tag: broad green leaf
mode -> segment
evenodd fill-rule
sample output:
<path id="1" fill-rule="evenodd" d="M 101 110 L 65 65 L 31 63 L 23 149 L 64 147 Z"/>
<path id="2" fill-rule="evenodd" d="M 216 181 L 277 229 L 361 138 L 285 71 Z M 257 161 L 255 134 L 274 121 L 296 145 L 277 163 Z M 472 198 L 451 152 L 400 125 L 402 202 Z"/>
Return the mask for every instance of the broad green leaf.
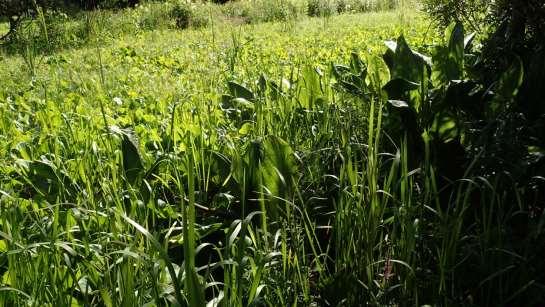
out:
<path id="1" fill-rule="evenodd" d="M 462 24 L 458 22 L 459 23 L 452 24 L 447 31 L 449 39 L 449 43 L 448 47 L 449 53 L 449 61 L 451 61 L 453 66 L 452 73 L 449 77 L 451 81 L 452 80 L 459 80 L 463 78 L 464 62 L 464 39 L 464 29 Z"/>
<path id="2" fill-rule="evenodd" d="M 233 229 L 229 235 L 227 243 L 227 247 L 231 247 L 235 242 L 235 241 L 239 234 L 242 228 L 242 221 L 238 220 L 237 220 L 233 222 L 234 226 L 235 227 L 232 226 Z"/>
<path id="3" fill-rule="evenodd" d="M 342 79 L 344 75 L 345 75 L 350 72 L 350 67 L 344 65 L 336 64 L 332 64 L 331 66 L 331 70 L 333 74 L 334 77 L 338 79 Z"/>
<path id="4" fill-rule="evenodd" d="M 437 46 L 435 49 L 433 59 L 433 68 L 432 79 L 435 86 L 444 85 L 453 80 L 462 80 L 464 77 L 464 68 L 465 50 L 466 44 L 469 43 L 464 36 L 464 29 L 462 23 L 453 23 L 447 29 L 445 33 L 449 41 L 447 46 Z M 471 41 L 472 37 L 468 37 L 469 41 Z"/>
<path id="5" fill-rule="evenodd" d="M 83 303 L 82 303 L 78 300 L 76 298 L 72 297 L 71 300 L 71 307 L 79 307 L 84 306 Z"/>
<path id="6" fill-rule="evenodd" d="M 388 93 L 388 98 L 393 99 L 402 99 L 407 92 L 418 89 L 420 84 L 401 78 L 396 78 L 389 81 L 382 89 Z"/>
<path id="7" fill-rule="evenodd" d="M 123 165 L 125 176 L 130 184 L 136 184 L 137 180 L 143 171 L 144 170 L 137 144 L 134 138 L 124 133 L 122 141 L 122 147 Z"/>
<path id="8" fill-rule="evenodd" d="M 58 192 L 59 186 L 60 181 L 55 172 L 54 167 L 49 161 L 32 161 L 29 165 L 30 176 L 29 178 L 36 190 L 44 195 L 54 195 Z"/>
<path id="9" fill-rule="evenodd" d="M 431 129 L 440 140 L 445 141 L 451 140 L 456 138 L 459 134 L 459 130 L 457 125 L 455 119 L 450 116 L 446 115 L 439 115 L 436 116 L 432 125 Z"/>
<path id="10" fill-rule="evenodd" d="M 282 78 L 281 84 L 281 88 L 282 92 L 287 92 L 293 88 L 293 84 L 288 80 L 284 78 Z"/>
<path id="11" fill-rule="evenodd" d="M 346 92 L 351 94 L 355 96 L 360 96 L 364 93 L 362 89 L 354 83 L 345 81 L 346 80 L 342 80 L 338 82 L 341 86 Z"/>
<path id="12" fill-rule="evenodd" d="M 366 65 L 361 59 L 357 53 L 353 52 L 351 54 L 351 59 L 350 63 L 353 73 L 361 77 L 363 73 L 365 76 L 367 72 L 367 67 Z M 363 79 L 365 78 L 363 75 Z"/>
<path id="13" fill-rule="evenodd" d="M 280 199 L 286 198 L 292 188 L 293 178 L 297 172 L 298 169 L 296 161 L 296 157 L 294 152 L 287 142 L 276 136 L 269 136 L 264 141 L 264 157 L 260 169 L 264 187 L 272 194 L 269 202 L 270 206 L 275 207 L 281 203 Z M 270 208 L 272 212 L 276 212 L 277 208 Z"/>
<path id="14" fill-rule="evenodd" d="M 303 68 L 302 72 L 301 81 L 298 93 L 298 100 L 302 107 L 308 109 L 314 109 L 314 103 L 317 99 L 323 95 L 321 84 L 321 76 L 317 73 L 316 69 L 308 65 Z"/>
<path id="15" fill-rule="evenodd" d="M 245 122 L 239 130 L 239 134 L 243 135 L 247 135 L 250 134 L 253 129 L 253 123 L 249 123 L 247 122 L 246 124 Z"/>
<path id="16" fill-rule="evenodd" d="M 49 201 L 55 201 L 60 195 L 69 196 L 74 193 L 76 187 L 72 179 L 68 175 L 67 173 L 59 169 L 50 161 L 43 156 L 41 160 L 31 161 L 21 161 L 21 166 L 26 169 L 27 174 L 26 179 L 36 192 L 45 197 Z"/>
<path id="17" fill-rule="evenodd" d="M 342 65 L 338 65 L 332 64 L 331 69 L 332 73 L 336 80 L 338 85 L 346 92 L 356 96 L 360 97 L 365 94 L 367 87 L 366 81 L 367 79 L 367 67 L 363 61 L 362 61 L 357 53 L 352 53 L 350 67 Z"/>
<path id="18" fill-rule="evenodd" d="M 369 54 L 366 58 L 368 67 L 368 74 L 367 78 L 369 81 L 369 85 L 374 89 L 382 88 L 386 83 L 390 81 L 390 72 L 388 67 L 382 58 L 378 56 L 373 54 Z"/>
<path id="19" fill-rule="evenodd" d="M 517 96 L 519 89 L 523 82 L 524 74 L 524 69 L 522 61 L 519 57 L 515 57 L 509 68 L 501 76 L 496 85 L 496 95 L 490 104 L 490 112 L 489 116 L 494 117 L 500 112 L 508 108 L 513 99 Z"/>
<path id="20" fill-rule="evenodd" d="M 390 42 L 386 42 L 386 44 L 389 48 L 384 56 L 385 63 L 390 67 L 391 73 L 391 78 L 394 79 L 399 78 L 408 80 L 417 83 L 421 83 L 424 78 L 427 78 L 427 69 L 430 59 L 412 50 L 407 43 L 404 36 L 400 36 L 397 41 L 397 43 Z M 391 51 L 395 46 L 395 52 Z"/>
<path id="21" fill-rule="evenodd" d="M 229 90 L 232 96 L 236 98 L 243 98 L 250 101 L 254 100 L 255 97 L 252 91 L 242 85 L 237 83 L 233 81 L 229 81 L 228 84 Z"/>
<path id="22" fill-rule="evenodd" d="M 514 97 L 518 94 L 519 89 L 522 84 L 524 76 L 524 69 L 522 61 L 519 57 L 515 57 L 514 61 L 510 66 L 508 70 L 503 73 L 498 83 L 497 90 L 498 95 L 505 99 L 510 99 Z"/>
<path id="23" fill-rule="evenodd" d="M 259 78 L 258 82 L 258 86 L 261 96 L 267 89 L 267 85 L 269 81 L 268 80 L 266 76 L 262 73 Z"/>
<path id="24" fill-rule="evenodd" d="M 234 106 L 239 109 L 252 109 L 254 108 L 254 104 L 248 100 L 244 98 L 238 97 L 239 98 L 234 98 L 232 101 Z"/>

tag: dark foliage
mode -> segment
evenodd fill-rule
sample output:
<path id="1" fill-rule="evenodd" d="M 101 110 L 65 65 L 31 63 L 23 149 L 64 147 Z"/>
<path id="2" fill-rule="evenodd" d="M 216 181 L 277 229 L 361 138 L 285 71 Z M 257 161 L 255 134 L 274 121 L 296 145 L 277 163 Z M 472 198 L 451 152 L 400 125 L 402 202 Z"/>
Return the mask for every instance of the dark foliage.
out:
<path id="1" fill-rule="evenodd" d="M 141 0 L 65 0 L 65 3 L 69 5 L 71 4 L 84 9 L 90 10 L 100 8 L 116 8 L 135 7 Z"/>
<path id="2" fill-rule="evenodd" d="M 487 156 L 482 159 L 488 163 L 487 168 L 507 172 L 521 183 L 530 181 L 534 176 L 545 173 L 543 166 L 543 151 L 545 147 L 545 99 L 542 94 L 545 83 L 545 2 L 538 0 L 512 0 L 498 2 L 495 12 L 496 29 L 485 42 L 481 61 L 477 67 L 477 72 L 486 86 L 505 83 L 503 79 L 498 79 L 502 74 L 519 66 L 522 74 L 520 86 L 512 99 L 505 100 L 499 105 L 495 107 L 496 111 L 493 118 L 489 118 L 482 130 L 481 140 Z"/>
<path id="3" fill-rule="evenodd" d="M 462 276 L 474 276 L 474 280 L 466 279 L 461 287 L 477 306 L 490 306 L 506 299 L 506 292 L 521 291 L 508 298 L 510 306 L 535 306 L 543 297 L 538 287 L 530 283 L 543 284 L 543 262 L 536 260 L 545 258 L 543 243 L 538 243 L 544 236 L 541 226 L 545 210 L 545 105 L 543 93 L 545 86 L 545 2 L 541 0 L 502 0 L 490 3 L 487 15 L 480 15 L 481 21 L 486 20 L 490 35 L 483 40 L 483 49 L 476 55 L 477 61 L 467 67 L 477 88 L 488 90 L 475 96 L 475 90 L 466 91 L 460 86 L 461 93 L 473 93 L 474 100 L 465 95 L 449 102 L 453 106 L 456 102 L 467 101 L 467 106 L 455 117 L 466 123 L 465 144 L 467 161 L 472 161 L 472 168 L 466 176 L 482 178 L 494 183 L 496 191 L 501 191 L 502 206 L 493 209 L 484 207 L 486 188 L 473 195 L 475 210 L 491 210 L 498 222 L 498 227 L 492 229 L 498 241 L 486 243 L 490 250 L 505 249 L 516 255 L 521 255 L 521 259 L 515 260 L 510 256 L 487 251 L 478 257 L 477 252 L 469 246 L 464 247 L 469 258 L 454 272 Z M 445 25 L 453 21 L 461 21 L 471 26 L 472 13 L 467 11 L 468 5 L 477 2 L 453 0 L 440 1 L 430 0 L 426 2 L 428 10 L 436 20 Z M 509 282 L 501 291 L 485 278 L 506 267 L 511 267 L 521 274 L 513 273 Z M 454 151 L 443 152 L 439 164 L 443 160 L 448 165 Z M 479 217 L 467 219 L 467 227 L 479 227 Z M 466 170 L 467 164 L 461 164 L 459 171 Z M 439 168 L 440 175 L 446 173 Z"/>
<path id="4" fill-rule="evenodd" d="M 232 0 L 211 0 L 211 2 L 218 4 L 225 4 L 231 1 Z"/>

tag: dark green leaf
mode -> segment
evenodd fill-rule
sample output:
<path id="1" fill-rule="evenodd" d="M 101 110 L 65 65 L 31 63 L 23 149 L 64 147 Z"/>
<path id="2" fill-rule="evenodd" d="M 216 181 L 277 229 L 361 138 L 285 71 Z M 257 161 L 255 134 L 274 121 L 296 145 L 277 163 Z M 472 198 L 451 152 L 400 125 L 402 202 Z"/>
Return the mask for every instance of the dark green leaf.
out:
<path id="1" fill-rule="evenodd" d="M 143 170 L 143 166 L 141 158 L 139 152 L 138 147 L 133 137 L 131 137 L 127 134 L 123 134 L 122 144 L 123 166 L 126 178 L 130 184 L 135 184 Z"/>
<path id="2" fill-rule="evenodd" d="M 252 101 L 255 97 L 252 91 L 242 85 L 232 81 L 229 81 L 228 84 L 229 90 L 232 96 L 236 98 L 243 98 L 247 100 Z"/>
<path id="3" fill-rule="evenodd" d="M 523 81 L 524 73 L 523 63 L 519 57 L 515 57 L 515 59 L 507 71 L 503 73 L 498 83 L 497 92 L 502 98 L 506 99 L 510 99 L 516 96 L 521 85 Z"/>
<path id="4" fill-rule="evenodd" d="M 447 32 L 449 32 L 449 46 L 448 44 L 449 59 L 452 63 L 453 67 L 456 67 L 452 71 L 451 77 L 449 76 L 450 80 L 457 80 L 462 79 L 463 75 L 464 63 L 464 42 L 465 42 L 463 25 L 460 23 L 456 23 L 451 26 Z"/>
<path id="5" fill-rule="evenodd" d="M 392 79 L 399 78 L 405 79 L 416 83 L 420 83 L 424 77 L 426 79 L 427 67 L 425 66 L 429 65 L 429 59 L 422 55 L 411 50 L 404 37 L 400 36 L 397 42 L 395 52 L 392 56 L 390 52 L 393 45 L 391 42 L 387 44 L 390 49 L 387 52 L 384 57 L 385 61 L 390 67 L 391 64 L 391 75 Z"/>
<path id="6" fill-rule="evenodd" d="M 390 99 L 402 99 L 407 92 L 418 89 L 420 84 L 412 82 L 402 78 L 396 78 L 389 81 L 383 88 L 387 93 Z"/>

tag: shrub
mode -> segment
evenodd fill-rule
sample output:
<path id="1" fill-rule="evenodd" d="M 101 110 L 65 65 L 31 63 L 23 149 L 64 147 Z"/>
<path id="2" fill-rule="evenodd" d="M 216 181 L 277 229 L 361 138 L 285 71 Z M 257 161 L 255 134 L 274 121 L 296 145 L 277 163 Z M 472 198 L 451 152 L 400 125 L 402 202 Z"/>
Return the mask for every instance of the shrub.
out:
<path id="1" fill-rule="evenodd" d="M 231 1 L 222 6 L 221 9 L 222 14 L 229 18 L 234 19 L 241 19 L 245 22 L 251 22 L 255 9 L 252 5 L 247 2 L 243 1 L 239 2 L 235 2 Z"/>
<path id="2" fill-rule="evenodd" d="M 337 13 L 341 14 L 349 11 L 351 7 L 348 1 L 346 0 L 338 0 L 336 3 L 336 9 Z"/>
<path id="3" fill-rule="evenodd" d="M 222 14 L 229 18 L 236 19 L 241 19 L 243 22 L 252 24 L 253 23 L 279 21 L 285 21 L 296 18 L 302 10 L 296 3 L 288 0 L 283 0 L 271 1 L 261 0 L 250 3 L 245 1 L 235 2 L 229 2 L 221 8 Z"/>
<path id="4" fill-rule="evenodd" d="M 260 6 L 257 10 L 262 13 L 261 21 L 267 22 L 274 21 L 284 21 L 292 19 L 297 17 L 298 13 L 297 6 L 296 8 L 295 4 L 289 1 L 282 0 L 280 1 L 262 1 Z"/>
<path id="5" fill-rule="evenodd" d="M 333 15 L 336 9 L 334 8 L 332 3 L 330 1 L 326 0 L 327 1 L 319 0 L 309 0 L 307 4 L 307 15 L 313 17 L 324 17 Z"/>
<path id="6" fill-rule="evenodd" d="M 180 1 L 175 3 L 171 11 L 171 18 L 173 18 L 175 22 L 175 26 L 180 29 L 193 28 L 198 28 L 207 26 L 209 22 L 208 17 L 204 11 L 197 8 L 195 4 L 189 3 L 184 1 Z"/>

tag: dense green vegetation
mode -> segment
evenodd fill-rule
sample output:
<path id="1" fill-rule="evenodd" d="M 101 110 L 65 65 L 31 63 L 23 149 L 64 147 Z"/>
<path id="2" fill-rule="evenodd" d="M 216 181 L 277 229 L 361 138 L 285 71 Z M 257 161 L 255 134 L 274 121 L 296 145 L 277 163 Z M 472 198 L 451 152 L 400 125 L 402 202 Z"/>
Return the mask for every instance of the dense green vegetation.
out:
<path id="1" fill-rule="evenodd" d="M 73 12 L 42 10 L 26 17 L 18 29 L 3 42 L 0 59 L 0 306 L 426 306 L 540 306 L 545 300 L 545 185 L 544 116 L 536 94 L 543 60 L 532 61 L 518 51 L 543 52 L 532 31 L 497 65 L 490 61 L 503 44 L 500 27 L 492 22 L 475 34 L 469 20 L 432 11 L 445 27 L 444 32 L 406 1 L 358 1 L 369 6 L 356 7 L 356 1 L 241 1 L 224 4 L 175 2 L 143 3 L 134 9 Z"/>

